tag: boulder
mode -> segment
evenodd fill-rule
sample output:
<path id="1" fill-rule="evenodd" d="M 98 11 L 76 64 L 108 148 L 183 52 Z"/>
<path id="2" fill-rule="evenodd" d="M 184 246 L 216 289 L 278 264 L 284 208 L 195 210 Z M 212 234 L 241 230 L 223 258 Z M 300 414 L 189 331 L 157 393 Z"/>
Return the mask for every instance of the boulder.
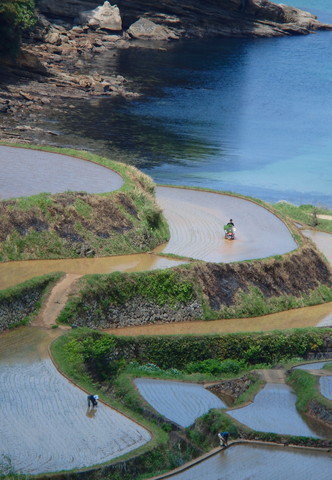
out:
<path id="1" fill-rule="evenodd" d="M 91 28 L 98 29 L 103 29 L 113 31 L 122 31 L 122 21 L 119 9 L 116 5 L 111 6 L 109 2 L 105 0 L 105 3 L 93 10 L 81 12 L 79 16 L 79 20 L 82 25 L 86 25 Z"/>
<path id="2" fill-rule="evenodd" d="M 175 39 L 179 37 L 176 34 L 166 27 L 157 24 L 146 18 L 141 18 L 130 26 L 127 32 L 132 38 L 139 39 L 145 39 L 164 40 Z"/>

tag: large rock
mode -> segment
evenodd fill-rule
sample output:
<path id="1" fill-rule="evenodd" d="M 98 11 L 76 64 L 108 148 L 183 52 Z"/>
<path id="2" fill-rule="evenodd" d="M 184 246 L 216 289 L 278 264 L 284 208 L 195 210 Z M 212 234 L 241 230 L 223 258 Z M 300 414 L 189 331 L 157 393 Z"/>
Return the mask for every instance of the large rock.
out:
<path id="1" fill-rule="evenodd" d="M 82 25 L 86 25 L 92 28 L 99 29 L 103 29 L 113 31 L 122 31 L 122 21 L 119 9 L 116 5 L 111 6 L 109 2 L 105 0 L 105 3 L 93 10 L 88 11 L 84 11 L 79 14 L 79 20 Z"/>
<path id="2" fill-rule="evenodd" d="M 148 19 L 144 18 L 140 18 L 139 20 L 132 24 L 129 28 L 127 32 L 132 38 L 141 39 L 167 40 L 172 39 L 179 38 L 172 31 L 165 27 L 157 24 Z"/>

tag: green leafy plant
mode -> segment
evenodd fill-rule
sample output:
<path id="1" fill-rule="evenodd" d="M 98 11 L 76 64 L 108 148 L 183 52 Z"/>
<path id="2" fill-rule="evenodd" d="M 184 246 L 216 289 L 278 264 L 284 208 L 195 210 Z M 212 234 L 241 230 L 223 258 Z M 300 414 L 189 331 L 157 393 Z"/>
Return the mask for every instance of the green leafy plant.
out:
<path id="1" fill-rule="evenodd" d="M 23 32 L 33 27 L 36 21 L 34 12 L 35 8 L 35 0 L 2 0 L 0 4 L 0 53 L 12 54 L 17 52 L 21 40 L 21 36 Z"/>

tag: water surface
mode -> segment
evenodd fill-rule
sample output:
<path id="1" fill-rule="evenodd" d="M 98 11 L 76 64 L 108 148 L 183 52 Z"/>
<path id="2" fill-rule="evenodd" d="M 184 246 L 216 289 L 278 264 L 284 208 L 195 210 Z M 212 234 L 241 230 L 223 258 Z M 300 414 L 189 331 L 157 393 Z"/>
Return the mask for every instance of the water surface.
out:
<path id="1" fill-rule="evenodd" d="M 194 423 L 196 419 L 206 413 L 212 408 L 225 408 L 226 405 L 216 396 L 201 385 L 182 382 L 159 380 L 147 378 L 137 378 L 135 383 L 140 393 L 143 397 L 155 410 L 166 418 L 183 427 L 187 427 Z"/>
<path id="2" fill-rule="evenodd" d="M 160 50 L 133 48 L 101 55 L 93 65 L 86 65 L 86 70 L 96 69 L 108 73 L 119 73 L 130 79 L 145 96 L 135 101 L 104 99 L 71 102 L 73 108 L 43 113 L 42 121 L 48 128 L 57 130 L 60 135 L 58 142 L 82 145 L 136 164 L 161 184 L 191 185 L 238 192 L 273 202 L 287 200 L 297 204 L 312 203 L 332 207 L 332 116 L 332 88 L 330 66 L 332 62 L 332 32 L 319 32 L 313 35 L 275 38 L 198 40 L 175 42 Z M 323 21 L 332 21 L 331 3 L 324 0 L 295 0 L 292 4 L 316 12 Z"/>
<path id="3" fill-rule="evenodd" d="M 316 437 L 320 436 L 310 429 L 298 413 L 295 406 L 296 401 L 296 397 L 292 390 L 286 385 L 268 383 L 255 397 L 253 403 L 241 408 L 228 411 L 228 414 L 243 424 L 256 431 L 269 432 L 281 434 L 295 435 L 311 437 Z"/>
<path id="4" fill-rule="evenodd" d="M 236 445 L 228 448 L 206 460 L 183 472 L 171 476 L 172 480 L 225 480 L 229 479 L 234 480 L 261 480 L 265 479 L 272 480 L 288 479 L 297 480 L 311 480 L 315 478 L 322 480 L 330 480 L 331 476 L 331 455 L 317 452 L 291 449 L 283 447 L 278 448 L 248 445 Z"/>
<path id="5" fill-rule="evenodd" d="M 16 148 L 0 146 L 0 199 L 6 199 L 12 197 L 35 195 L 42 192 L 53 193 L 59 193 L 67 191 L 85 191 L 89 193 L 95 193 L 110 192 L 120 188 L 123 183 L 122 177 L 118 174 L 109 169 L 95 163 L 65 155 L 21 148 Z"/>

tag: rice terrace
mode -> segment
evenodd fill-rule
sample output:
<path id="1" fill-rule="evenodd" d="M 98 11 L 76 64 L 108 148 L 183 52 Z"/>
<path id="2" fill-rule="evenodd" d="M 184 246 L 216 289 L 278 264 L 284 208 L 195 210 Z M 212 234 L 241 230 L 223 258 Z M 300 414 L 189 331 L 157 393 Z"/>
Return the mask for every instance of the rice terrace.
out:
<path id="1" fill-rule="evenodd" d="M 179 1 L 151 2 L 119 1 L 117 5 L 95 0 L 5 0 L 0 6 L 0 254 L 0 480 L 143 480 L 256 479 L 331 480 L 332 438 L 332 213 L 330 145 L 330 73 L 321 62 L 323 51 L 327 65 L 330 54 L 326 47 L 332 31 L 332 9 L 320 0 L 294 0 L 293 7 L 257 0 Z"/>

